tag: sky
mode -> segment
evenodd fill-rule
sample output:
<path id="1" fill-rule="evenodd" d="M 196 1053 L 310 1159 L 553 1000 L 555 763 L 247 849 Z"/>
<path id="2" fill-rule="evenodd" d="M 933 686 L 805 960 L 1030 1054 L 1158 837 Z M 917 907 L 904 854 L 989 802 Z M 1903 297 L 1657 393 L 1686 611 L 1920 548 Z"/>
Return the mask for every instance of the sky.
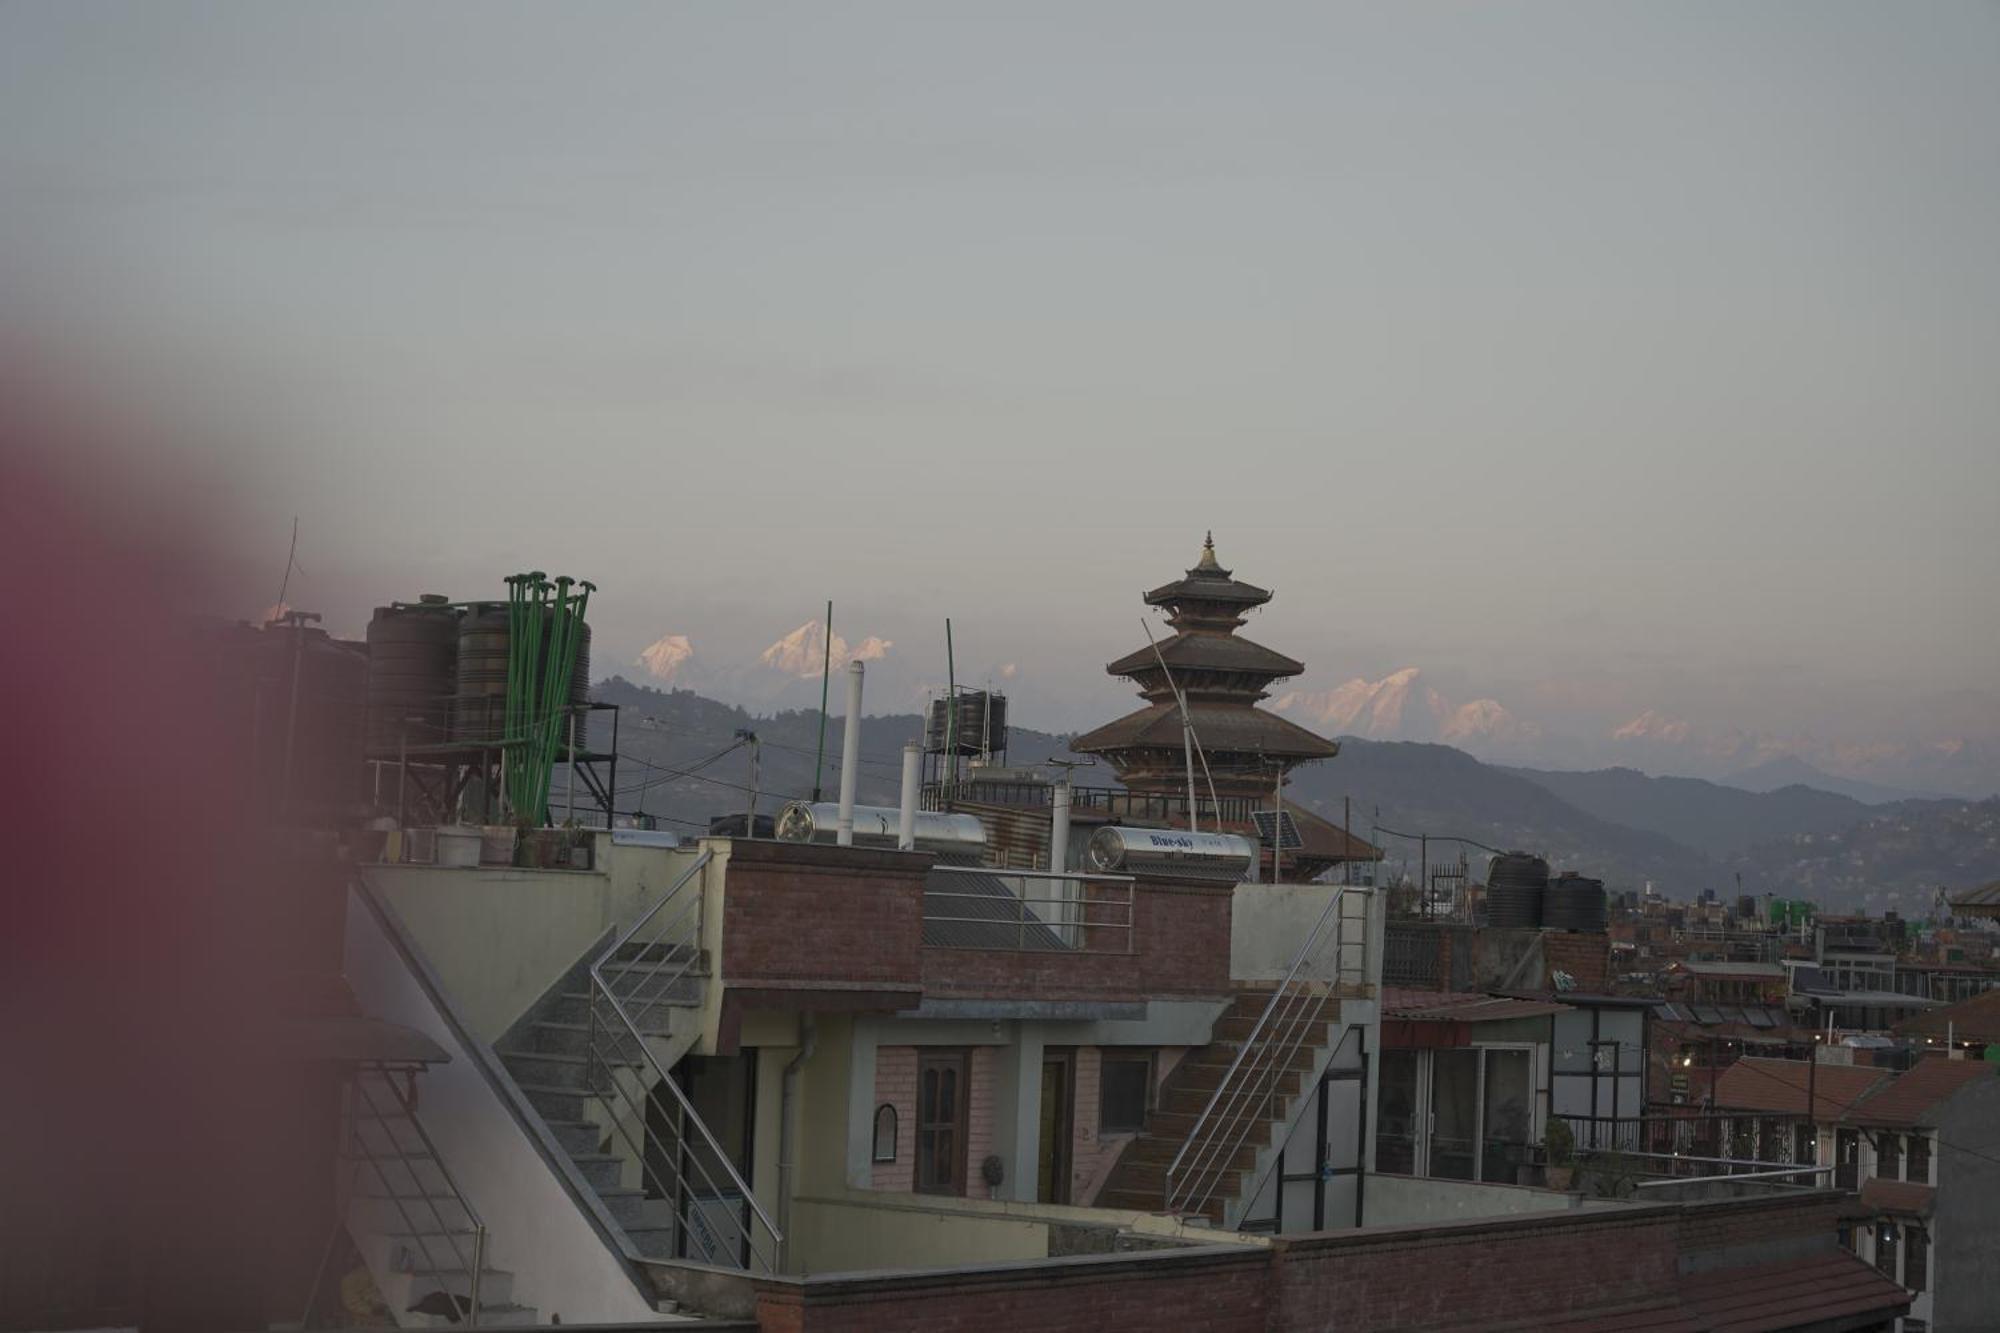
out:
<path id="1" fill-rule="evenodd" d="M 592 578 L 597 671 L 647 678 L 646 647 L 686 635 L 679 682 L 780 703 L 759 654 L 836 602 L 835 633 L 874 648 L 885 710 L 942 683 L 947 615 L 962 678 L 1005 680 L 1022 721 L 1084 728 L 1132 704 L 1101 664 L 1141 645 L 1139 591 L 1176 576 L 1212 528 L 1225 563 L 1279 595 L 1244 631 L 1306 662 L 1298 716 L 1330 729 L 1325 695 L 1416 667 L 1420 688 L 1401 731 L 1431 736 L 1466 703 L 1491 699 L 1510 721 L 1477 740 L 1526 760 L 1603 763 L 1640 719 L 1642 767 L 1717 768 L 1725 735 L 1910 782 L 1854 757 L 1996 742 L 2000 460 L 2000 7 L 1989 4 L 580 4 L 12 3 L 0 5 L 0 319 L 87 355 L 102 382 L 216 423 L 133 464 L 225 499 L 243 562 L 239 615 L 274 599 L 296 515 L 299 565 L 286 597 L 357 633 L 373 604 L 426 591 L 479 597 L 521 567 Z"/>

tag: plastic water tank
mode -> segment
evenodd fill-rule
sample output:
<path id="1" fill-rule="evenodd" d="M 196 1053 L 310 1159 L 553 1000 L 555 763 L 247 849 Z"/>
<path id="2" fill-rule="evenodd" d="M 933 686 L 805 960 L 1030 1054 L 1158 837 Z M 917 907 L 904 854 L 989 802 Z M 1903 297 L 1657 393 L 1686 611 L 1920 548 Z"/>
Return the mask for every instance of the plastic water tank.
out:
<path id="1" fill-rule="evenodd" d="M 1486 901 L 1488 924 L 1494 927 L 1536 929 L 1542 924 L 1543 895 L 1549 878 L 1549 867 L 1544 859 L 1529 853 L 1515 851 L 1501 854 L 1494 858 L 1488 870 Z"/>

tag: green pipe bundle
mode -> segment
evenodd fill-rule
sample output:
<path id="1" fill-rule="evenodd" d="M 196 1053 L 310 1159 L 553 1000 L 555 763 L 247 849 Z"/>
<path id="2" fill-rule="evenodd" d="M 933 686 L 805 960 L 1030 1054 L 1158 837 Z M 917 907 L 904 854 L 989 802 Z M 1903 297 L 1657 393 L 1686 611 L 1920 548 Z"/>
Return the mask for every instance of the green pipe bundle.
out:
<path id="1" fill-rule="evenodd" d="M 566 743 L 572 716 L 569 693 L 592 583 L 559 576 L 552 582 L 539 570 L 508 578 L 509 655 L 503 749 L 503 785 L 515 821 L 536 824 L 547 823 L 547 802 L 555 756 Z"/>

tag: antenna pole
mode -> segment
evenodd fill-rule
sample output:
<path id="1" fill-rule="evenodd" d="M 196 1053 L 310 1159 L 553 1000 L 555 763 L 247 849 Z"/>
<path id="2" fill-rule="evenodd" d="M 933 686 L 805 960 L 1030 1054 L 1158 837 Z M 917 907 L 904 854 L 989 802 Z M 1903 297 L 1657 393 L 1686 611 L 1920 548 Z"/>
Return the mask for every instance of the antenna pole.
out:
<path id="1" fill-rule="evenodd" d="M 1274 767 L 1274 797 L 1273 820 L 1273 864 L 1272 885 L 1276 888 L 1281 882 L 1282 836 L 1283 821 L 1282 800 L 1283 766 L 1277 763 Z"/>
<path id="2" fill-rule="evenodd" d="M 832 601 L 828 600 L 823 627 L 822 695 L 815 761 L 815 777 L 813 791 L 813 803 L 820 802 L 822 795 L 821 779 L 827 714 L 830 660 Z"/>
<path id="3" fill-rule="evenodd" d="M 951 620 L 947 617 L 945 623 L 948 681 L 945 741 L 946 791 L 954 794 L 957 766 L 955 726 L 957 711 L 956 705 L 955 666 L 952 638 Z"/>
<path id="4" fill-rule="evenodd" d="M 1141 617 L 1140 622 L 1149 644 L 1174 695 L 1182 717 L 1189 825 L 1190 832 L 1199 832 L 1194 774 L 1194 730 L 1185 697 L 1166 664 L 1147 622 Z"/>

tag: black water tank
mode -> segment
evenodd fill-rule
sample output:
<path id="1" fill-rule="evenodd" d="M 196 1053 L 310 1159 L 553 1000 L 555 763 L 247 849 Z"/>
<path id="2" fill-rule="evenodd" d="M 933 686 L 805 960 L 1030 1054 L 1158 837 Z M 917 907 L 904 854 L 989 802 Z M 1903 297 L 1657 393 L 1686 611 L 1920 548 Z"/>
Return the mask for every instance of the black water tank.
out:
<path id="1" fill-rule="evenodd" d="M 1524 852 L 1509 852 L 1495 856 L 1488 870 L 1486 902 L 1488 924 L 1494 927 L 1536 929 L 1542 924 L 1543 894 L 1549 875 L 1548 863 L 1540 857 Z"/>
<path id="2" fill-rule="evenodd" d="M 437 744 L 447 739 L 451 701 L 454 694 L 459 615 L 442 597 L 426 595 L 417 606 L 377 607 L 366 632 L 369 655 L 367 690 L 368 713 L 367 744 L 371 754 L 384 755 L 397 753 L 406 735 L 409 745 Z"/>
<path id="3" fill-rule="evenodd" d="M 276 625 L 263 629 L 238 624 L 209 631 L 202 638 L 231 734 L 230 743 L 246 799 L 272 817 L 307 827 L 336 827 L 358 812 L 365 793 L 364 720 L 368 660 L 360 645 L 335 640 L 323 630 L 308 626 Z"/>
<path id="4" fill-rule="evenodd" d="M 455 740 L 476 743 L 494 742 L 503 738 L 511 636 L 509 607 L 504 601 L 471 605 L 460 623 L 457 641 L 456 685 L 452 733 Z M 575 659 L 566 700 L 571 706 L 589 703 L 591 629 L 586 623 L 579 626 Z M 589 749 L 589 712 L 578 710 L 575 715 L 575 737 L 579 751 Z M 552 650 L 553 609 L 543 610 L 542 654 L 545 666 Z M 558 740 L 558 751 L 566 744 L 569 732 L 567 719 Z"/>
<path id="5" fill-rule="evenodd" d="M 1606 927 L 1606 896 L 1602 881 L 1566 871 L 1548 882 L 1543 894 L 1542 923 L 1546 929 L 1574 932 L 1603 933 Z"/>

